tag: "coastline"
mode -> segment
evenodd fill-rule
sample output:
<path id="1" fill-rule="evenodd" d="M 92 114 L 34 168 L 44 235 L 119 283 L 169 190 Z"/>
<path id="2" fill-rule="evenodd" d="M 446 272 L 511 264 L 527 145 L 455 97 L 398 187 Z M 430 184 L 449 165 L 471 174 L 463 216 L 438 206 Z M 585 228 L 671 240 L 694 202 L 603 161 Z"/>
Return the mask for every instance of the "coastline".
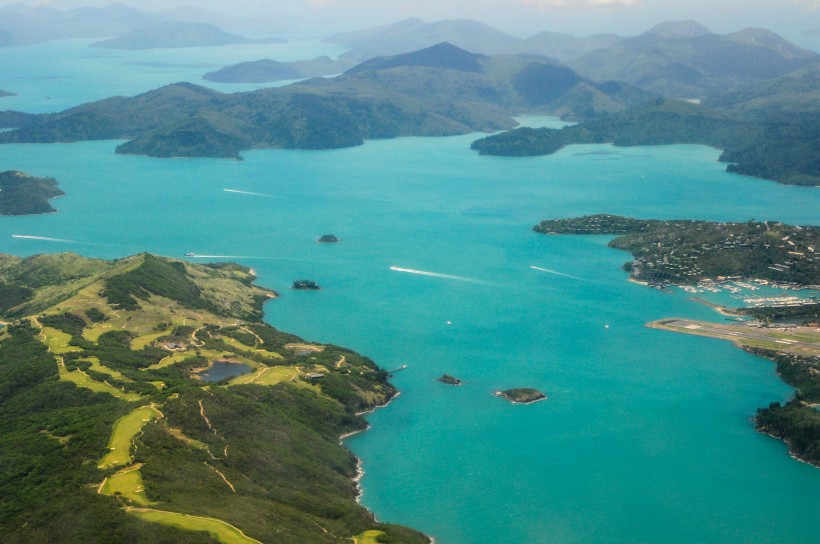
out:
<path id="1" fill-rule="evenodd" d="M 806 464 L 815 468 L 820 469 L 820 463 L 815 463 L 801 457 L 795 453 L 794 453 L 791 440 L 771 433 L 757 426 L 756 421 L 753 417 L 751 421 L 755 422 L 756 429 L 758 433 L 765 435 L 782 442 L 788 447 L 788 453 L 791 458 L 799 462 Z"/>
<path id="2" fill-rule="evenodd" d="M 741 315 L 726 307 L 719 304 L 713 303 L 707 300 L 703 299 L 699 297 L 689 297 L 689 300 L 693 301 L 697 303 L 702 304 L 709 307 L 713 309 L 720 314 L 726 316 L 736 316 Z"/>

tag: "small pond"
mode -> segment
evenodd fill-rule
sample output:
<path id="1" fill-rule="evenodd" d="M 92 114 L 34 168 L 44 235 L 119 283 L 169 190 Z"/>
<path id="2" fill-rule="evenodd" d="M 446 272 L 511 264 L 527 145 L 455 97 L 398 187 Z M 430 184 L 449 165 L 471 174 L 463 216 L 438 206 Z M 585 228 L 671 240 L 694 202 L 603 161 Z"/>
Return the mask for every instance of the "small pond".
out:
<path id="1" fill-rule="evenodd" d="M 199 373 L 200 380 L 208 382 L 215 382 L 243 375 L 249 373 L 252 369 L 245 364 L 227 361 L 215 361 L 206 371 Z"/>

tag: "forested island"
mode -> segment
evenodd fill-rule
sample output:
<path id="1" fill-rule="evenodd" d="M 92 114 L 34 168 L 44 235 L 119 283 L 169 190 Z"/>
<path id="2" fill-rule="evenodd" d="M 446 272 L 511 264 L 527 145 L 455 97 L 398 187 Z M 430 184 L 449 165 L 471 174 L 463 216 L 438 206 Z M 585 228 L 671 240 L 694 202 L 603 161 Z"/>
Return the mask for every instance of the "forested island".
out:
<path id="1" fill-rule="evenodd" d="M 302 280 L 294 280 L 292 284 L 292 288 L 298 290 L 318 290 L 322 288 L 315 282 L 316 281 L 304 279 Z"/>
<path id="2" fill-rule="evenodd" d="M 0 215 L 25 215 L 51 213 L 57 211 L 48 203 L 49 199 L 66 194 L 58 186 L 57 180 L 49 177 L 44 178 L 32 176 L 23 172 L 15 171 L 5 171 L 0 173 Z"/>
<path id="3" fill-rule="evenodd" d="M 494 393 L 494 394 L 507 400 L 514 404 L 528 404 L 542 400 L 547 398 L 545 394 L 533 388 L 513 388 Z"/>
<path id="4" fill-rule="evenodd" d="M 628 110 L 560 129 L 542 128 L 521 128 L 476 140 L 471 147 L 483 155 L 522 156 L 549 155 L 571 144 L 611 143 L 617 146 L 684 144 L 703 144 L 723 149 L 719 161 L 729 163 L 726 171 L 773 180 L 786 184 L 811 186 L 820 185 L 820 132 L 816 129 L 820 123 L 820 112 L 815 110 L 785 119 L 754 120 L 719 112 L 693 103 L 664 99 L 659 99 Z"/>
<path id="5" fill-rule="evenodd" d="M 741 223 L 723 223 L 688 220 L 642 220 L 613 215 L 601 214 L 568 219 L 544 220 L 532 228 L 537 232 L 545 234 L 612 234 L 620 235 L 609 242 L 608 246 L 632 252 L 634 259 L 624 265 L 634 279 L 657 285 L 693 285 L 702 280 L 730 276 L 761 279 L 804 286 L 820 284 L 820 228 L 813 226 L 793 226 L 775 222 L 750 221 Z"/>
<path id="6" fill-rule="evenodd" d="M 187 83 L 171 85 L 134 97 L 115 97 L 79 106 L 56 114 L 26 115 L 14 112 L 0 113 L 0 126 L 16 129 L 0 133 L 0 143 L 39 143 L 110 139 L 128 139 L 116 149 L 118 153 L 170 157 L 207 157 L 240 158 L 240 151 L 254 148 L 329 149 L 361 145 L 365 140 L 406 136 L 441 136 L 511 129 L 518 123 L 511 117 L 523 111 L 545 111 L 581 119 L 638 105 L 651 96 L 632 86 L 615 82 L 601 84 L 585 79 L 567 67 L 533 56 L 488 56 L 475 54 L 444 43 L 423 50 L 366 61 L 338 77 L 311 79 L 280 88 L 270 88 L 244 93 L 226 94 Z"/>
<path id="7" fill-rule="evenodd" d="M 438 378 L 437 381 L 450 385 L 459 386 L 457 385 L 462 385 L 463 381 L 448 374 L 444 374 Z"/>
<path id="8" fill-rule="evenodd" d="M 424 535 L 403 527 L 380 523 L 357 502 L 357 460 L 338 442 L 341 435 L 367 427 L 358 413 L 386 402 L 397 393 L 387 381 L 387 373 L 366 358 L 338 346 L 311 344 L 311 357 L 300 357 L 305 341 L 261 323 L 261 306 L 275 293 L 253 285 L 253 276 L 246 267 L 227 263 L 200 265 L 144 254 L 113 261 L 91 260 L 70 253 L 19 258 L 0 254 L 0 318 L 9 323 L 0 332 L 0 538 L 5 543 L 57 542 L 210 543 L 308 542 L 343 543 L 366 533 L 386 542 L 429 542 Z M 224 382 L 207 384 L 192 378 L 195 371 L 217 360 L 245 364 L 252 372 Z"/>

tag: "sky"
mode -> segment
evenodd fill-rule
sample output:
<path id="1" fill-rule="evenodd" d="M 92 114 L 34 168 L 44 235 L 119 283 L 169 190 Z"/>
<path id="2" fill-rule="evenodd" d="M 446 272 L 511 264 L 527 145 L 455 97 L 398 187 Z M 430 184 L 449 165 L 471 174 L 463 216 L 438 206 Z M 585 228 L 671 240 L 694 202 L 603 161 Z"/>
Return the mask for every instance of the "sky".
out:
<path id="1" fill-rule="evenodd" d="M 717 33 L 733 32 L 748 27 L 765 27 L 791 39 L 812 31 L 820 34 L 820 0 L 122 0 L 126 4 L 148 11 L 161 11 L 180 6 L 192 6 L 255 21 L 266 20 L 271 30 L 279 31 L 298 26 L 339 30 L 357 30 L 375 25 L 391 23 L 407 17 L 418 17 L 430 21 L 452 18 L 467 18 L 481 21 L 523 38 L 543 30 L 548 30 L 582 36 L 605 32 L 613 32 L 623 35 L 637 35 L 659 22 L 694 19 Z M 62 10 L 83 6 L 105 6 L 113 0 L 17 0 L 24 5 L 45 5 Z"/>

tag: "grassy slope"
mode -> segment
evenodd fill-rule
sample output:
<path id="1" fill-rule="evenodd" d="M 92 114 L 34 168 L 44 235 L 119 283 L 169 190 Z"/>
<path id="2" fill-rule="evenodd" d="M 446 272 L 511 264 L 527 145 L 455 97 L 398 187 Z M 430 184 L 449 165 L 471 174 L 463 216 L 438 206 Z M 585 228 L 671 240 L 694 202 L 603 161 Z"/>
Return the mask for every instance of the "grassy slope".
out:
<path id="1" fill-rule="evenodd" d="M 409 529 L 380 524 L 356 502 L 355 458 L 337 442 L 339 435 L 366 425 L 355 412 L 389 399 L 395 391 L 385 383 L 386 374 L 365 358 L 334 346 L 325 346 L 306 357 L 285 346 L 302 340 L 258 322 L 237 317 L 252 317 L 266 291 L 250 285 L 252 278 L 242 267 L 201 267 L 141 254 L 109 264 L 65 255 L 39 259 L 39 268 L 51 271 L 31 283 L 33 300 L 49 289 L 52 304 L 41 317 L 17 321 L 0 335 L 0 451 L 0 538 L 5 542 L 99 541 L 188 542 L 343 542 L 367 530 L 383 531 L 397 542 L 425 542 L 425 537 Z M 246 362 L 254 371 L 227 384 L 206 384 L 192 379 L 192 370 L 217 358 Z M 58 264 L 67 262 L 76 270 L 97 269 L 97 274 L 81 275 L 83 288 L 64 288 L 58 293 L 45 278 L 58 282 L 66 275 Z M 0 277 L 14 280 L 31 262 L 7 257 L 0 261 Z M 103 295 L 113 282 L 121 295 L 134 296 L 133 310 L 110 304 Z M 144 270 L 145 265 L 172 276 L 174 281 L 158 287 Z M 173 354 L 158 346 L 172 340 L 184 350 Z M 304 376 L 319 370 L 328 375 L 315 384 Z M 144 406 L 134 409 L 124 395 L 140 399 Z M 59 375 L 84 376 L 70 384 Z M 14 474 L 30 474 L 23 484 Z"/>

